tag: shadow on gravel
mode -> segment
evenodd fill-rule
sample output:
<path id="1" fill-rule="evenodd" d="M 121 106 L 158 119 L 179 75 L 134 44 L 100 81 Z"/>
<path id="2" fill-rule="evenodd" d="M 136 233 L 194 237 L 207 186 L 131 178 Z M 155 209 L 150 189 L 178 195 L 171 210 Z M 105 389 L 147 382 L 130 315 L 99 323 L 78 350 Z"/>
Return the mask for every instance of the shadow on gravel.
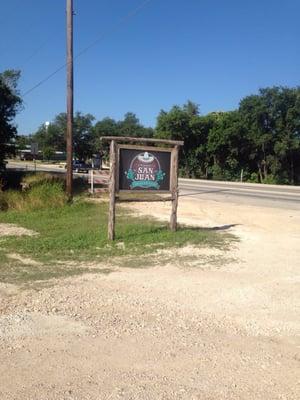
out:
<path id="1" fill-rule="evenodd" d="M 187 229 L 190 231 L 198 232 L 199 231 L 205 231 L 203 232 L 212 231 L 226 231 L 232 228 L 241 225 L 239 224 L 225 224 L 225 225 L 210 227 L 205 227 L 201 226 L 197 227 L 186 226 L 182 225 L 179 229 Z"/>
<path id="2" fill-rule="evenodd" d="M 212 227 L 202 228 L 200 229 L 211 231 L 222 231 L 229 230 L 229 229 L 237 226 L 240 224 L 224 224 L 226 225 Z"/>

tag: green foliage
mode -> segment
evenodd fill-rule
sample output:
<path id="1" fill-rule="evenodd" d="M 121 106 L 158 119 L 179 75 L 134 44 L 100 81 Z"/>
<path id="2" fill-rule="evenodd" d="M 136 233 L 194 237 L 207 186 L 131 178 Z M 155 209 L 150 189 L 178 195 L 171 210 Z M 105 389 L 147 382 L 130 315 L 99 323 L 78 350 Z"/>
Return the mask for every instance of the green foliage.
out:
<path id="1" fill-rule="evenodd" d="M 251 95 L 242 99 L 237 110 L 226 112 L 213 112 L 206 115 L 200 115 L 198 105 L 190 101 L 182 106 L 175 105 L 168 111 L 161 110 L 158 116 L 156 130 L 144 127 L 133 112 L 125 114 L 124 119 L 119 121 L 107 117 L 94 124 L 94 117 L 89 114 L 76 113 L 74 120 L 74 157 L 85 159 L 100 152 L 105 160 L 108 156 L 108 143 L 100 141 L 103 136 L 119 136 L 152 137 L 185 141 L 180 151 L 179 168 L 181 176 L 197 178 L 229 180 L 240 180 L 241 175 L 250 182 L 300 184 L 300 88 L 271 87 L 262 89 L 255 95 Z M 43 125 L 30 140 L 37 142 L 48 159 L 52 151 L 65 151 L 66 114 L 61 112 L 47 128 Z M 26 138 L 20 138 L 19 143 L 26 143 Z"/>
<path id="2" fill-rule="evenodd" d="M 34 135 L 32 135 L 32 140 L 38 143 L 39 147 L 42 151 L 45 159 L 50 159 L 55 151 L 65 151 L 66 147 L 66 134 L 67 118 L 66 113 L 59 113 L 54 119 L 48 126 L 42 125 Z M 74 117 L 73 134 L 74 157 L 81 159 L 85 159 L 89 157 L 93 154 L 93 125 L 94 117 L 90 114 L 84 114 L 77 112 Z"/>
<path id="3" fill-rule="evenodd" d="M 184 171 L 184 175 L 190 177 L 195 174 L 195 169 L 203 167 L 196 161 L 194 160 L 199 158 L 200 145 L 205 141 L 203 137 L 207 133 L 204 128 L 205 122 L 202 121 L 198 113 L 199 109 L 197 105 L 189 101 L 183 107 L 175 106 L 168 112 L 162 110 L 158 116 L 155 137 L 159 138 L 175 140 L 184 140 L 184 145 L 181 151 L 181 156 L 179 162 L 180 171 Z"/>
<path id="4" fill-rule="evenodd" d="M 75 158 L 85 160 L 100 152 L 107 156 L 108 152 L 108 144 L 101 141 L 101 136 L 122 136 L 149 137 L 153 136 L 153 129 L 143 127 L 134 113 L 129 113 L 125 114 L 124 119 L 119 121 L 109 118 L 105 118 L 98 122 L 94 125 L 95 118 L 90 114 L 85 114 L 78 112 L 74 115 L 73 138 L 74 154 Z M 30 137 L 30 142 L 37 142 L 44 155 L 44 159 L 50 159 L 55 151 L 65 151 L 66 147 L 66 132 L 67 118 L 65 113 L 59 113 L 48 126 L 41 125 L 37 132 Z M 18 137 L 19 147 L 28 143 L 28 138 L 24 137 Z"/>
<path id="5" fill-rule="evenodd" d="M 45 147 L 43 150 L 43 159 L 48 161 L 52 159 L 55 152 L 54 152 L 53 148 L 49 147 Z"/>
<path id="6" fill-rule="evenodd" d="M 17 150 L 18 149 L 24 149 L 33 142 L 32 137 L 31 135 L 18 135 L 15 142 Z"/>
<path id="7" fill-rule="evenodd" d="M 227 112 L 216 112 L 203 116 L 199 115 L 197 106 L 190 101 L 181 107 L 173 106 L 169 112 L 161 111 L 158 118 L 155 136 L 161 138 L 184 140 L 184 146 L 181 152 L 179 163 L 181 175 L 188 177 L 209 178 L 221 180 L 239 180 L 242 172 L 245 180 L 266 183 L 281 183 L 300 184 L 300 88 L 292 88 L 274 87 L 259 90 L 259 94 L 246 97 L 241 102 L 238 110 Z"/>
<path id="8" fill-rule="evenodd" d="M 109 118 L 105 118 L 95 124 L 94 129 L 94 146 L 95 152 L 99 151 L 103 154 L 104 158 L 108 158 L 109 148 L 109 143 L 101 141 L 101 137 L 106 136 L 148 137 L 152 137 L 155 131 L 151 128 L 147 128 L 140 124 L 139 120 L 135 114 L 129 112 L 125 114 L 124 119 L 119 121 Z"/>
<path id="9" fill-rule="evenodd" d="M 23 180 L 23 183 L 27 185 L 27 189 L 23 191 L 17 190 L 8 190 L 0 193 L 0 209 L 3 211 L 10 210 L 27 211 L 56 208 L 57 207 L 61 207 L 66 204 L 67 200 L 64 190 L 64 184 L 61 179 L 45 174 L 37 174 L 35 175 L 30 175 Z"/>
<path id="10" fill-rule="evenodd" d="M 17 88 L 18 81 L 20 77 L 20 71 L 8 70 L 0 74 L 0 172 L 4 169 L 5 165 L 4 161 L 5 157 L 14 154 L 15 150 L 14 140 L 17 135 L 17 131 L 13 121 L 22 104 L 22 101 L 19 95 Z"/>
<path id="11" fill-rule="evenodd" d="M 300 183 L 300 88 L 292 88 L 274 87 L 260 90 L 258 95 L 249 96 L 241 101 L 239 111 L 241 122 L 246 129 L 249 140 L 248 150 L 250 167 L 257 170 L 260 182 L 279 182 Z"/>

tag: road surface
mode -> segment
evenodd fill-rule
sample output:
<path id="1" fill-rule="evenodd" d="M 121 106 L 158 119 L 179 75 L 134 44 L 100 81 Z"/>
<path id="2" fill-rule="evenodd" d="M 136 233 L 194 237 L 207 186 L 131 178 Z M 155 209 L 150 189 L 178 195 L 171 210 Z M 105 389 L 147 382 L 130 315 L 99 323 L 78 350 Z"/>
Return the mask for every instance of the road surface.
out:
<path id="1" fill-rule="evenodd" d="M 241 183 L 222 182 L 198 180 L 179 179 L 180 196 L 185 197 L 190 197 L 199 199 L 212 200 L 223 202 L 243 204 L 260 206 L 300 210 L 300 186 L 269 185 L 265 185 Z"/>
<path id="2" fill-rule="evenodd" d="M 191 197 L 201 200 L 201 199 L 232 203 L 252 205 L 258 206 L 300 210 L 300 186 L 268 185 L 261 185 L 257 184 L 224 182 L 186 179 L 179 179 L 180 197 Z M 9 162 L 7 166 L 10 169 L 21 169 L 30 171 L 34 170 L 34 165 L 30 162 Z M 59 172 L 64 173 L 65 169 L 56 165 L 51 165 L 37 164 L 36 169 L 40 171 Z M 87 177 L 87 174 L 73 174 L 77 176 Z"/>

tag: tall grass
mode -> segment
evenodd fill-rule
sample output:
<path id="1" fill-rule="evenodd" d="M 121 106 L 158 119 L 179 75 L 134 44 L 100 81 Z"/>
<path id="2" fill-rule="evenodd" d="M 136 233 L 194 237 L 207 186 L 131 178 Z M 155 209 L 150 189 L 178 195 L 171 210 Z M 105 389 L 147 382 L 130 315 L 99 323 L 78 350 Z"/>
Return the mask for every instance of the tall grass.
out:
<path id="1" fill-rule="evenodd" d="M 64 181 L 59 177 L 53 176 L 49 174 L 35 174 L 26 176 L 23 180 L 22 183 L 25 189 L 24 191 L 16 190 L 9 190 L 0 192 L 0 210 L 5 211 L 9 210 L 24 211 L 29 211 L 60 207 L 67 203 L 67 198 L 64 192 Z"/>
<path id="2" fill-rule="evenodd" d="M 33 188 L 34 186 L 38 186 L 47 183 L 58 183 L 63 186 L 64 186 L 64 178 L 63 176 L 55 175 L 54 174 L 39 172 L 41 173 L 33 173 L 25 175 L 22 180 L 22 185 L 24 189 Z"/>
<path id="3" fill-rule="evenodd" d="M 0 207 L 1 211 L 6 211 L 10 209 L 20 211 L 25 210 L 24 204 L 25 202 L 24 194 L 21 192 L 17 190 L 8 190 L 0 193 Z"/>
<path id="4" fill-rule="evenodd" d="M 66 204 L 67 198 L 65 194 L 64 189 L 62 184 L 58 182 L 46 182 L 34 186 L 25 193 L 25 209 L 30 210 L 35 210 L 51 208 L 60 207 Z"/>

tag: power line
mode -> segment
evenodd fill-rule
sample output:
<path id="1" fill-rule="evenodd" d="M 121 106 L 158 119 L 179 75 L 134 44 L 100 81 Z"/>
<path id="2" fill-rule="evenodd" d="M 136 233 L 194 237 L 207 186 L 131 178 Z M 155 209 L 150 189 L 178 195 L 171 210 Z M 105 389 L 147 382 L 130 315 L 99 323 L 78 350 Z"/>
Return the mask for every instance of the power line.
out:
<path id="1" fill-rule="evenodd" d="M 21 65 L 20 69 L 23 69 L 29 62 L 30 61 L 45 47 L 52 38 L 53 36 L 51 35 L 30 54 L 24 61 Z"/>
<path id="2" fill-rule="evenodd" d="M 92 43 L 87 46 L 77 54 L 74 56 L 74 60 L 76 60 L 88 51 L 106 37 L 115 32 L 121 26 L 140 12 L 144 8 L 153 0 L 145 0 L 137 7 L 121 18 L 121 20 L 111 27 L 112 28 L 105 33 L 103 33 L 96 38 Z M 65 63 L 59 67 L 54 71 L 39 82 L 35 85 L 22 94 L 22 98 L 27 95 L 42 85 L 66 67 L 69 63 Z"/>

